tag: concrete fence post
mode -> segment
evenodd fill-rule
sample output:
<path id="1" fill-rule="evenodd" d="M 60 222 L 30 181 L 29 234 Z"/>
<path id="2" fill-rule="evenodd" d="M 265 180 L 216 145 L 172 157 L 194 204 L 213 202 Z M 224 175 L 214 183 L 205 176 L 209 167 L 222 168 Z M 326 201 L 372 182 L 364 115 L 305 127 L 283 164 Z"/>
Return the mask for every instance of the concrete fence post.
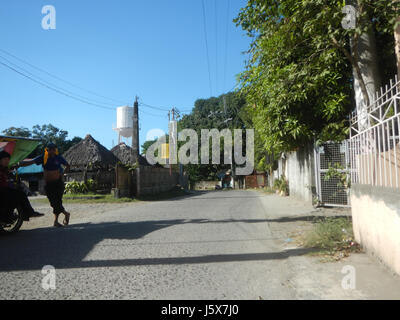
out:
<path id="1" fill-rule="evenodd" d="M 141 181 L 140 176 L 141 172 L 141 168 L 139 166 L 136 170 L 136 196 L 139 197 L 141 193 L 141 187 L 140 189 Z"/>

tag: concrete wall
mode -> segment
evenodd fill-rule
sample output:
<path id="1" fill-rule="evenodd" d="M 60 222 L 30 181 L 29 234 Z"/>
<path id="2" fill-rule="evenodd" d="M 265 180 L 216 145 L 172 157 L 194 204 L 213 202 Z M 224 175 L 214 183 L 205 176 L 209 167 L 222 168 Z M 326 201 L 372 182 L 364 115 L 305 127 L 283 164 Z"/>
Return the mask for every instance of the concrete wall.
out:
<path id="1" fill-rule="evenodd" d="M 146 195 L 151 194 L 155 194 L 168 191 L 172 189 L 179 184 L 179 173 L 173 171 L 171 175 L 169 169 L 162 168 L 148 167 L 143 166 L 136 169 L 136 196 Z"/>
<path id="2" fill-rule="evenodd" d="M 399 190 L 396 189 L 353 184 L 351 190 L 351 196 L 353 223 L 354 234 L 357 242 L 369 253 L 379 258 L 385 264 L 400 275 L 400 201 Z"/>
<path id="3" fill-rule="evenodd" d="M 116 179 L 114 194 L 117 198 L 124 197 L 131 197 L 135 194 L 136 190 L 136 176 L 135 171 L 131 171 L 127 169 L 127 168 L 123 166 L 117 165 L 115 171 L 115 181 Z"/>
<path id="4" fill-rule="evenodd" d="M 288 154 L 287 161 L 287 176 L 289 183 L 289 191 L 290 195 L 301 199 L 305 201 L 312 202 L 315 183 L 314 153 L 312 146 L 308 146 L 308 147 L 292 153 Z"/>
<path id="5" fill-rule="evenodd" d="M 279 179 L 283 174 L 289 182 L 289 195 L 308 202 L 312 202 L 315 191 L 315 179 L 314 156 L 314 150 L 312 144 L 295 152 L 286 153 L 285 158 L 278 161 L 278 169 L 274 173 L 274 179 Z M 268 183 L 272 186 L 273 182 Z"/>

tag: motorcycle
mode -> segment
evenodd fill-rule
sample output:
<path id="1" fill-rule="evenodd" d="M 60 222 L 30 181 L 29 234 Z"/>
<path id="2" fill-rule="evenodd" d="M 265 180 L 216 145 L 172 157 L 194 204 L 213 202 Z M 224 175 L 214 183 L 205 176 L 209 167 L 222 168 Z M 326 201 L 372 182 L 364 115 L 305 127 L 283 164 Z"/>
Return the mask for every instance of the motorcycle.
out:
<path id="1" fill-rule="evenodd" d="M 0 219 L 0 233 L 6 234 L 10 234 L 18 232 L 21 227 L 23 223 L 23 220 L 21 211 L 19 208 L 15 208 L 5 212 L 0 213 L 3 217 L 7 217 L 7 221 L 1 221 Z"/>
<path id="2" fill-rule="evenodd" d="M 40 140 L 27 138 L 16 137 L 0 136 L 0 151 L 3 150 L 7 151 L 11 155 L 10 162 L 10 167 L 12 167 L 20 161 L 26 158 L 29 154 L 33 152 L 40 142 Z M 21 227 L 23 223 L 23 218 L 21 209 L 17 207 L 13 208 L 7 208 L 4 204 L 0 204 L 0 233 L 10 234 L 18 232 Z M 15 176 L 15 186 L 21 190 L 25 192 L 19 179 L 17 173 Z"/>

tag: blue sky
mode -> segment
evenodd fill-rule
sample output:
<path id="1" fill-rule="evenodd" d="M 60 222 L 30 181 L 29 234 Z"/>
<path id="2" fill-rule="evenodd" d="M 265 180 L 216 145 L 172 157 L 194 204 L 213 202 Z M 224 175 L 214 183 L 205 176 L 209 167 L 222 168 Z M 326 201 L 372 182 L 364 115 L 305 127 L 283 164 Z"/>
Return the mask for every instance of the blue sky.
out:
<path id="1" fill-rule="evenodd" d="M 0 61 L 7 64 L 14 63 L 51 84 L 111 108 L 105 109 L 88 105 L 47 89 L 0 64 L 0 131 L 12 126 L 30 128 L 34 125 L 50 123 L 69 132 L 69 137 L 91 135 L 108 148 L 117 143 L 117 134 L 111 129 L 116 122 L 116 112 L 111 109 L 132 102 L 137 94 L 144 104 L 165 108 L 176 107 L 182 110 L 190 110 L 197 98 L 207 98 L 211 95 L 205 43 L 201 0 L 106 0 L 48 0 L 44 1 L 28 0 L 5 0 L 0 2 L 0 48 L 33 65 L 83 88 L 114 100 L 96 96 L 53 78 L 15 59 L 0 51 Z M 236 75 L 243 70 L 246 57 L 243 53 L 249 47 L 249 40 L 241 29 L 236 27 L 232 20 L 246 4 L 246 0 L 230 0 L 228 31 L 226 34 L 228 0 L 204 0 L 206 12 L 206 25 L 210 64 L 212 96 L 217 96 L 230 90 L 236 83 Z M 141 106 L 140 125 L 140 143 L 144 142 L 148 131 L 157 128 L 168 130 L 167 112 Z M 56 30 L 46 30 L 42 29 L 42 8 L 46 5 L 53 5 L 56 10 Z"/>

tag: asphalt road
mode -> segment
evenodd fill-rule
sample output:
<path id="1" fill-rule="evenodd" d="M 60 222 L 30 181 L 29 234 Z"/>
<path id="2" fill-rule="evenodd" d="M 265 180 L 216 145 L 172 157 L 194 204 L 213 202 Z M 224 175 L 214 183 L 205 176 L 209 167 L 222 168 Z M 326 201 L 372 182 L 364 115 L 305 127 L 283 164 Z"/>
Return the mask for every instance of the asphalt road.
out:
<path id="1" fill-rule="evenodd" d="M 273 198 L 266 197 L 257 192 L 240 191 L 202 193 L 175 199 L 134 205 L 84 218 L 72 219 L 69 227 L 61 229 L 42 227 L 30 230 L 23 230 L 14 236 L 0 237 L 0 299 L 7 299 L 283 299 L 364 297 L 358 292 L 350 294 L 340 290 L 340 265 L 333 267 L 315 266 L 303 256 L 306 252 L 303 248 L 288 247 L 280 233 L 271 231 L 269 217 L 274 214 Z M 43 277 L 42 268 L 47 264 L 55 267 L 55 290 L 42 288 Z M 335 276 L 323 273 L 335 271 Z M 297 258 L 305 259 L 302 266 Z M 296 280 L 301 272 L 306 275 Z"/>

